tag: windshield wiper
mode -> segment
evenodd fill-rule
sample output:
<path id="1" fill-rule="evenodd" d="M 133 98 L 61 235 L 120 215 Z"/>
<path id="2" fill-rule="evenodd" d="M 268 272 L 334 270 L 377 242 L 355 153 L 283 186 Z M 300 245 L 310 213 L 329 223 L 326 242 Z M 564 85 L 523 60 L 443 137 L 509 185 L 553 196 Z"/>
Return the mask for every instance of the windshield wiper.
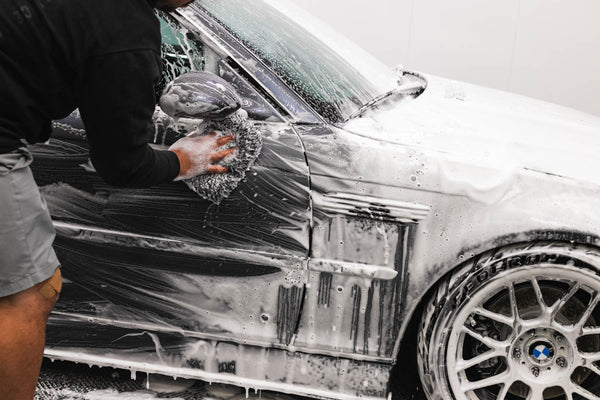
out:
<path id="1" fill-rule="evenodd" d="M 360 116 L 368 110 L 385 100 L 393 96 L 400 95 L 404 96 L 409 95 L 415 95 L 420 93 L 426 88 L 426 84 L 422 82 L 414 80 L 415 81 L 409 81 L 400 85 L 388 92 L 378 96 L 363 105 L 349 116 L 346 121 Z"/>

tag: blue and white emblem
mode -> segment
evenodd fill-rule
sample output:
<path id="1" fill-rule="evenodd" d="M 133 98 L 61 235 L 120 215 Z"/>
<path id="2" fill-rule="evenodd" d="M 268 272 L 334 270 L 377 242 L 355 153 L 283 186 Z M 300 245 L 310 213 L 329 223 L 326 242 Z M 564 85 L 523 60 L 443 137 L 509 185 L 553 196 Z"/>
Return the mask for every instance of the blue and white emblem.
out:
<path id="1" fill-rule="evenodd" d="M 534 356 L 536 360 L 541 361 L 547 360 L 550 356 L 550 352 L 549 348 L 545 345 L 543 344 L 539 344 L 534 348 L 533 352 L 533 356 Z"/>

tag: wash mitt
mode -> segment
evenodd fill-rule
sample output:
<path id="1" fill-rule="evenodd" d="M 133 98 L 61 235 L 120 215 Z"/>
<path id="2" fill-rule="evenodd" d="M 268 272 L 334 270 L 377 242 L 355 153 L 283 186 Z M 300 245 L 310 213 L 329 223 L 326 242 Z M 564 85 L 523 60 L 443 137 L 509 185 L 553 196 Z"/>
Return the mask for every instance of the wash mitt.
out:
<path id="1" fill-rule="evenodd" d="M 206 121 L 198 127 L 203 133 L 216 132 L 220 135 L 232 134 L 236 139 L 223 147 L 227 148 L 236 147 L 237 149 L 233 154 L 225 158 L 220 164 L 228 167 L 229 172 L 222 174 L 212 174 L 200 175 L 184 181 L 188 187 L 202 197 L 216 204 L 220 204 L 222 200 L 228 197 L 244 178 L 246 171 L 250 169 L 259 155 L 262 148 L 262 137 L 261 133 L 252 122 L 248 120 L 247 113 L 243 110 L 239 110 L 233 114 L 221 120 Z"/>

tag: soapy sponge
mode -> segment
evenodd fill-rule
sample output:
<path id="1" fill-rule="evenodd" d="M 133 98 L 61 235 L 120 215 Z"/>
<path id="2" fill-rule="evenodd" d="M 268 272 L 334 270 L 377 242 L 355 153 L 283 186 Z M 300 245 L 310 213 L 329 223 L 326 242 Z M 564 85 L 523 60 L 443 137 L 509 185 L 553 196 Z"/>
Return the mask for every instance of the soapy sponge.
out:
<path id="1" fill-rule="evenodd" d="M 262 148 L 262 134 L 247 117 L 247 113 L 241 109 L 224 119 L 204 122 L 198 129 L 205 133 L 214 131 L 222 135 L 232 134 L 236 139 L 223 147 L 227 148 L 236 147 L 237 151 L 223 160 L 220 164 L 228 167 L 229 172 L 224 174 L 212 174 L 200 175 L 184 181 L 186 185 L 200 196 L 216 204 L 220 204 L 239 184 L 244 179 L 246 171 L 250 169 L 259 155 Z"/>

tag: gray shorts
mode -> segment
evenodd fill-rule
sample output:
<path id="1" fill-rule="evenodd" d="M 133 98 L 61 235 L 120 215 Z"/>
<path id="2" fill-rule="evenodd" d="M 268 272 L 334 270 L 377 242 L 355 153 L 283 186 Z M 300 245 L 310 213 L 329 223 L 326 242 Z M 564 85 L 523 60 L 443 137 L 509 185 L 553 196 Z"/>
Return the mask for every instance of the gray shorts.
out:
<path id="1" fill-rule="evenodd" d="M 41 197 L 29 166 L 32 161 L 32 156 L 24 147 L 8 154 L 0 154 L 0 298 L 23 291 L 51 277 L 60 264 L 52 247 L 55 233 L 45 200 Z"/>

